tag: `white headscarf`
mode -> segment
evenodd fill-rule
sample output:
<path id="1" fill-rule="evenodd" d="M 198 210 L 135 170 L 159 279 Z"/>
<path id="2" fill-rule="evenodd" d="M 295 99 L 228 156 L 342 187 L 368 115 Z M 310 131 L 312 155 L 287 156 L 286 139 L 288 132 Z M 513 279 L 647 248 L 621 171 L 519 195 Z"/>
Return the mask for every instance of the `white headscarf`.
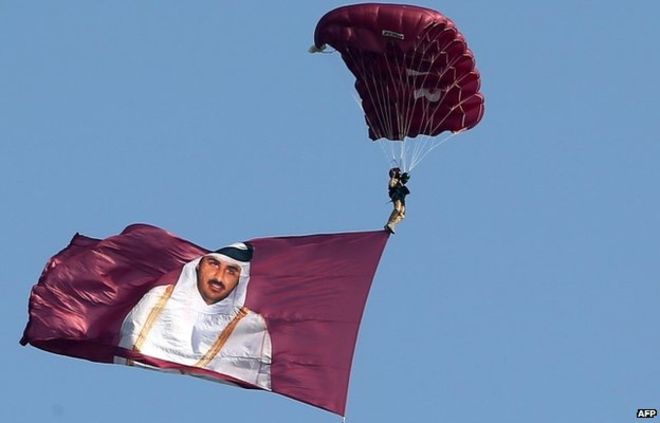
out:
<path id="1" fill-rule="evenodd" d="M 232 250 L 247 251 L 247 246 L 242 243 L 236 243 L 215 252 L 209 253 L 188 263 L 184 266 L 174 289 L 171 300 L 187 302 L 190 308 L 203 313 L 210 314 L 220 314 L 235 315 L 245 302 L 246 294 L 250 276 L 250 262 L 236 259 L 237 255 L 230 252 Z M 198 290 L 197 270 L 200 262 L 203 257 L 213 257 L 224 263 L 235 265 L 240 267 L 240 274 L 238 282 L 233 291 L 224 299 L 214 304 L 207 305 Z"/>

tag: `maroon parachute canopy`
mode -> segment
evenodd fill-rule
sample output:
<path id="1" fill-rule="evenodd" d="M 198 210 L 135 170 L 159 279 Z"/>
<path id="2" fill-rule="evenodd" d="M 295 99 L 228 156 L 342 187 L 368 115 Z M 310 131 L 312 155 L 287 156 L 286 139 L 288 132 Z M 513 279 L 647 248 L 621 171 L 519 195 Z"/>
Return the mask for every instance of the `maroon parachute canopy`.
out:
<path id="1" fill-rule="evenodd" d="M 328 44 L 341 53 L 343 60 L 357 79 L 355 86 L 361 98 L 371 139 L 403 140 L 422 134 L 433 136 L 446 131 L 456 132 L 474 127 L 482 118 L 484 111 L 484 98 L 480 91 L 480 79 L 472 52 L 468 48 L 465 40 L 452 21 L 438 12 L 418 6 L 370 3 L 340 7 L 326 14 L 318 23 L 315 32 L 315 48 L 321 50 Z"/>

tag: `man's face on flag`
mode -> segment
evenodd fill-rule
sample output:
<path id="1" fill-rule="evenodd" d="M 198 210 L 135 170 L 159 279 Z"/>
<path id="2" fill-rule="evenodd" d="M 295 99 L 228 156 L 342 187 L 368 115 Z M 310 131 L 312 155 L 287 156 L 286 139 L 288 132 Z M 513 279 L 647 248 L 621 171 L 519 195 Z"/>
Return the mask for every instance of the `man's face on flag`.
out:
<path id="1" fill-rule="evenodd" d="M 228 296 L 234 289 L 237 285 L 240 277 L 241 269 L 238 265 L 222 261 L 218 258 L 213 256 L 204 256 L 200 261 L 197 271 L 197 284 L 200 294 L 206 303 L 210 305 L 219 302 Z"/>

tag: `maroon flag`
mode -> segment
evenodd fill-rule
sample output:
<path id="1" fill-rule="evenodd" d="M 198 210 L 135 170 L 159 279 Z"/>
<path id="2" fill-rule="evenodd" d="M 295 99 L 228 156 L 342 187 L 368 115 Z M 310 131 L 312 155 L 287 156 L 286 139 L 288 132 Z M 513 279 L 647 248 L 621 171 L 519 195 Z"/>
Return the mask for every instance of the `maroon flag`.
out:
<path id="1" fill-rule="evenodd" d="M 94 361 L 166 369 L 249 388 L 269 390 L 338 414 L 344 415 L 351 364 L 360 321 L 371 283 L 388 236 L 385 231 L 256 239 L 210 251 L 150 225 L 131 225 L 118 235 L 102 240 L 75 235 L 69 246 L 50 259 L 30 297 L 29 320 L 21 342 L 51 352 Z"/>

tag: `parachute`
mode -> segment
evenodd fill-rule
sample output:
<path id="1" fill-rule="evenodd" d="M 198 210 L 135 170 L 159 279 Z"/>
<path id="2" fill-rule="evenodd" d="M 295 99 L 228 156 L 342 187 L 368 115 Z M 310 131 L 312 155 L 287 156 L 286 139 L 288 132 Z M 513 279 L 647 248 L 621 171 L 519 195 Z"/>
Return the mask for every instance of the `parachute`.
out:
<path id="1" fill-rule="evenodd" d="M 356 78 L 355 87 L 359 95 L 371 139 L 379 142 L 392 164 L 408 171 L 415 167 L 430 151 L 456 134 L 476 126 L 484 115 L 484 97 L 480 92 L 480 76 L 475 66 L 475 59 L 464 38 L 452 21 L 437 11 L 417 6 L 369 3 L 341 7 L 331 11 L 321 18 L 316 27 L 311 52 L 322 52 L 329 45 L 339 52 L 346 65 Z M 450 132 L 447 138 L 435 137 L 445 132 Z"/>

